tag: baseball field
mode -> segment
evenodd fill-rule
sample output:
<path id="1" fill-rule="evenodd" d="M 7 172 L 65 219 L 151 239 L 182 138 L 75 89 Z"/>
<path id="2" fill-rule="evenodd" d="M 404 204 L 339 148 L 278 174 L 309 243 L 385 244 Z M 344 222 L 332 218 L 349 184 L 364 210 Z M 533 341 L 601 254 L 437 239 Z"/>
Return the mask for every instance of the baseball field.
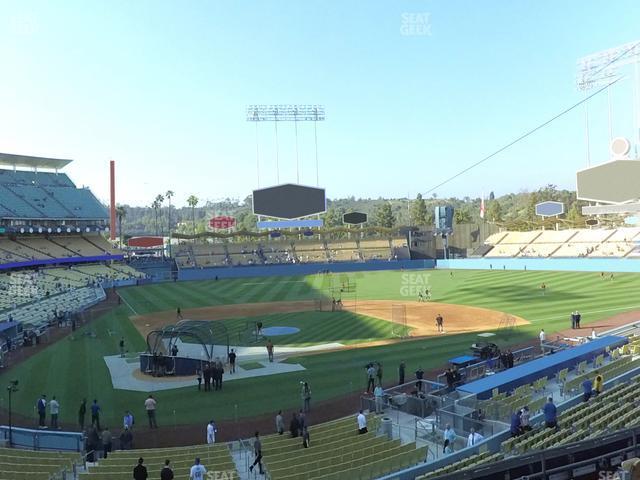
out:
<path id="1" fill-rule="evenodd" d="M 568 329 L 570 312 L 577 309 L 582 313 L 583 335 L 589 335 L 592 325 L 604 329 L 612 315 L 640 310 L 640 275 L 618 273 L 613 280 L 598 273 L 513 271 L 466 271 L 428 270 L 420 271 L 394 271 L 169 283 L 119 289 L 122 304 L 1 375 L 0 386 L 18 378 L 19 390 L 13 397 L 14 412 L 33 419 L 36 401 L 42 393 L 57 397 L 61 405 L 61 421 L 74 424 L 81 399 L 99 399 L 104 424 L 119 426 L 123 411 L 130 409 L 141 418 L 147 393 L 114 389 L 104 357 L 118 354 L 118 342 L 123 336 L 134 363 L 134 353 L 146 350 L 145 332 L 176 320 L 175 309 L 180 306 L 184 318 L 224 322 L 232 345 L 247 344 L 246 328 L 259 320 L 266 326 L 293 326 L 300 332 L 272 338 L 276 347 L 340 343 L 343 348 L 289 357 L 284 361 L 302 365 L 305 370 L 226 382 L 222 391 L 210 394 L 198 393 L 194 386 L 153 392 L 158 401 L 158 424 L 163 425 L 203 424 L 211 417 L 221 420 L 256 416 L 300 405 L 300 380 L 311 383 L 312 403 L 337 398 L 364 390 L 364 367 L 370 360 L 383 362 L 385 384 L 396 381 L 399 361 L 406 361 L 409 380 L 419 365 L 426 370 L 443 367 L 448 359 L 467 352 L 479 332 L 495 332 L 494 341 L 501 347 L 530 342 L 543 327 L 549 333 Z M 317 311 L 318 299 L 341 295 L 345 306 L 341 312 Z M 394 305 L 406 305 L 406 325 L 397 325 L 391 313 Z M 443 314 L 446 334 L 436 333 L 434 317 Z M 417 293 L 428 288 L 432 294 L 430 302 L 418 302 Z M 354 292 L 340 295 L 340 285 L 354 285 Z M 500 324 L 506 316 L 513 319 L 513 328 L 505 328 Z M 3 389 L 0 407 L 7 409 L 7 399 Z M 252 361 L 246 369 L 261 368 Z"/>

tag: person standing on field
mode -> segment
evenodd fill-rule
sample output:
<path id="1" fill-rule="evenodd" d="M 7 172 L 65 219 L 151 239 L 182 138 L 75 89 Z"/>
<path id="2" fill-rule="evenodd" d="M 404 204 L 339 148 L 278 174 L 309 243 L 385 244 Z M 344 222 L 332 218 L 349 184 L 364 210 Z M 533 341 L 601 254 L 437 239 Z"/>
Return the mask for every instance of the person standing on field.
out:
<path id="1" fill-rule="evenodd" d="M 281 410 L 279 410 L 275 420 L 276 426 L 276 432 L 280 435 L 282 435 L 284 431 L 284 421 Z"/>
<path id="2" fill-rule="evenodd" d="M 49 404 L 51 421 L 51 428 L 54 429 L 59 429 L 58 422 L 59 410 L 60 406 L 58 401 L 57 401 L 55 396 L 53 396 L 52 399 Z"/>
<path id="3" fill-rule="evenodd" d="M 87 401 L 85 397 L 82 401 L 78 411 L 78 422 L 81 430 L 84 430 L 86 411 L 87 411 L 86 404 Z"/>
<path id="4" fill-rule="evenodd" d="M 37 403 L 37 408 L 39 419 L 39 428 L 46 428 L 46 411 L 47 403 L 46 396 L 47 395 L 43 394 Z"/>
<path id="5" fill-rule="evenodd" d="M 376 365 L 376 376 L 378 381 L 378 385 L 382 385 L 383 369 L 382 364 L 381 362 L 377 362 Z"/>
<path id="6" fill-rule="evenodd" d="M 302 386 L 302 390 L 301 395 L 303 402 L 303 412 L 307 414 L 310 410 L 311 391 L 308 382 L 304 382 Z"/>
<path id="7" fill-rule="evenodd" d="M 274 354 L 274 346 L 271 340 L 269 339 L 267 342 L 266 347 L 268 354 L 268 356 L 269 362 L 273 362 Z"/>
<path id="8" fill-rule="evenodd" d="M 416 372 L 415 371 L 416 381 L 416 388 L 418 392 L 422 392 L 422 382 L 424 374 L 424 371 L 421 366 L 420 366 Z"/>
<path id="9" fill-rule="evenodd" d="M 401 361 L 398 369 L 399 377 L 399 385 L 401 385 L 405 383 L 405 372 L 406 366 L 404 361 Z"/>
<path id="10" fill-rule="evenodd" d="M 212 419 L 207 426 L 207 444 L 214 444 L 215 442 L 215 437 L 217 430 L 214 420 Z"/>
<path id="11" fill-rule="evenodd" d="M 229 364 L 229 373 L 232 374 L 236 372 L 235 366 L 236 362 L 237 355 L 234 350 L 232 348 L 228 356 Z"/>
<path id="12" fill-rule="evenodd" d="M 95 426 L 99 432 L 101 430 L 100 425 L 100 414 L 101 408 L 98 403 L 96 398 L 91 406 L 91 410 L 92 426 Z"/>
<path id="13" fill-rule="evenodd" d="M 153 396 L 149 394 L 149 397 L 145 400 L 144 405 L 148 415 L 149 423 L 149 427 L 153 429 L 154 428 L 158 428 L 156 418 L 156 409 L 157 403 Z"/>
<path id="14" fill-rule="evenodd" d="M 368 393 L 372 392 L 375 386 L 375 382 L 376 370 L 373 364 L 371 362 L 367 367 L 366 374 L 367 372 L 367 389 L 365 393 Z"/>

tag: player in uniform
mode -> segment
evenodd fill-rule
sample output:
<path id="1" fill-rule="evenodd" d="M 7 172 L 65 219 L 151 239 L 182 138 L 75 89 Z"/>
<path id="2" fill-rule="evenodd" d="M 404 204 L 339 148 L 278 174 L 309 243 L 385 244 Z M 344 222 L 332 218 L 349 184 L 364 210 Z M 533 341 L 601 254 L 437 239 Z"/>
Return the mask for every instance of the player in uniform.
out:
<path id="1" fill-rule="evenodd" d="M 436 318 L 436 324 L 438 333 L 444 333 L 443 320 L 443 318 L 441 314 L 438 314 Z"/>

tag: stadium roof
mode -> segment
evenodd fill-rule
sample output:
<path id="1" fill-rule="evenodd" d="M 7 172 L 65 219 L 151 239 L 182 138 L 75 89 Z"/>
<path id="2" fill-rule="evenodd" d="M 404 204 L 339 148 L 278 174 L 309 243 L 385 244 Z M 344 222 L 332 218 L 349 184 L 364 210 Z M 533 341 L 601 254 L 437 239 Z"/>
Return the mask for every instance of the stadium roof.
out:
<path id="1" fill-rule="evenodd" d="M 15 167 L 42 168 L 53 169 L 57 170 L 62 168 L 72 162 L 72 160 L 29 156 L 0 153 L 0 165 L 9 165 Z"/>

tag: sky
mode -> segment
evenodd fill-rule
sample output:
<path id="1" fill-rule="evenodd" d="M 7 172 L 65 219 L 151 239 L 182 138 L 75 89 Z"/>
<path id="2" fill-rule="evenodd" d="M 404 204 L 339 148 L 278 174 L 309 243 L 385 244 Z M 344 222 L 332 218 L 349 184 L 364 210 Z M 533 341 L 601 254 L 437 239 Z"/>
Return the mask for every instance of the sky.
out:
<path id="1" fill-rule="evenodd" d="M 108 162 L 116 160 L 117 203 L 148 206 L 157 194 L 173 189 L 175 205 L 184 205 L 189 194 L 203 201 L 228 197 L 244 199 L 253 189 L 288 182 L 316 185 L 314 124 L 298 122 L 298 166 L 293 123 L 279 123 L 277 149 L 273 124 L 246 122 L 246 107 L 252 104 L 320 104 L 326 108 L 326 121 L 317 123 L 319 184 L 330 197 L 407 197 L 429 189 L 585 97 L 576 88 L 576 61 L 583 56 L 640 39 L 638 0 L 599 1 L 571 0 L 502 1 L 332 0 L 189 0 L 65 1 L 0 0 L 0 152 L 74 159 L 65 170 L 78 186 L 89 186 L 101 200 L 108 200 Z M 535 189 L 550 183 L 574 189 L 576 170 L 586 167 L 585 109 L 580 107 L 479 167 L 434 191 L 439 197 L 499 194 Z M 611 89 L 612 136 L 637 137 L 637 111 L 634 118 L 634 69 L 630 66 L 619 70 L 627 76 Z M 595 164 L 609 160 L 608 100 L 606 93 L 588 102 L 591 162 Z"/>

